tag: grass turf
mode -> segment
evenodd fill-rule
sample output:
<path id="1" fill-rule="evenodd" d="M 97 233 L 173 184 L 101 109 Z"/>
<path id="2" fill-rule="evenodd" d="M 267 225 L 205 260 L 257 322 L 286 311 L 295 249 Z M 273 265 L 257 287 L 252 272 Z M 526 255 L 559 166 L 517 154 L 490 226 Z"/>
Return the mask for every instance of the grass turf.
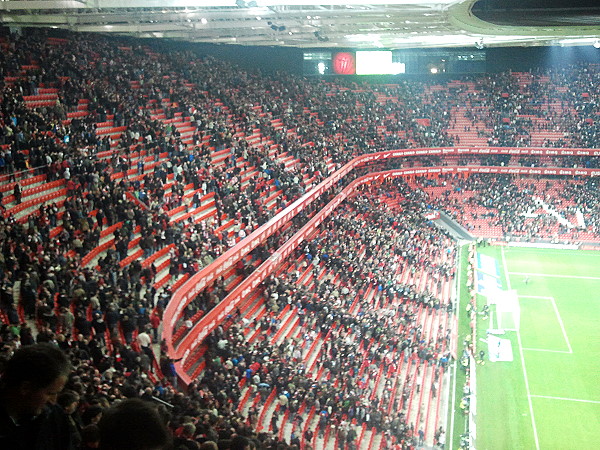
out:
<path id="1" fill-rule="evenodd" d="M 512 362 L 489 362 L 477 368 L 477 449 L 597 449 L 600 434 L 600 252 L 590 252 L 488 247 L 479 250 L 497 259 L 503 274 L 501 278 L 504 288 L 516 289 L 519 296 L 521 311 L 520 333 L 509 332 L 502 337 L 511 339 L 514 358 Z M 485 339 L 490 323 L 479 316 L 477 350 L 487 350 L 487 345 L 478 339 Z M 485 304 L 485 297 L 478 297 L 478 310 Z M 523 281 L 529 273 L 529 284 Z"/>

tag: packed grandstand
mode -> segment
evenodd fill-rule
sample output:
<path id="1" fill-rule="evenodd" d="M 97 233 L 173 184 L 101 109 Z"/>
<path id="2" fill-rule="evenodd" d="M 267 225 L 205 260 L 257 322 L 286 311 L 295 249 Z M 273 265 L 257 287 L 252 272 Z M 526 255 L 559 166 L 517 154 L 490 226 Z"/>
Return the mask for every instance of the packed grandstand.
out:
<path id="1" fill-rule="evenodd" d="M 37 29 L 21 36 L 4 33 L 0 38 L 1 315 L 3 356 L 35 342 L 54 342 L 70 356 L 74 368 L 66 391 L 79 402 L 73 416 L 72 439 L 83 448 L 94 443 L 98 414 L 122 398 L 152 398 L 167 411 L 178 448 L 197 448 L 207 440 L 227 449 L 238 435 L 257 448 L 372 448 L 444 447 L 449 386 L 443 381 L 457 350 L 453 296 L 457 263 L 457 240 L 430 220 L 430 213 L 442 212 L 475 237 L 593 245 L 600 242 L 599 148 L 599 67 L 590 65 L 535 72 L 472 75 L 453 80 L 401 81 L 394 85 L 340 80 L 307 79 L 283 73 L 265 75 L 191 52 L 166 51 L 157 43 L 79 34 L 50 35 Z"/>

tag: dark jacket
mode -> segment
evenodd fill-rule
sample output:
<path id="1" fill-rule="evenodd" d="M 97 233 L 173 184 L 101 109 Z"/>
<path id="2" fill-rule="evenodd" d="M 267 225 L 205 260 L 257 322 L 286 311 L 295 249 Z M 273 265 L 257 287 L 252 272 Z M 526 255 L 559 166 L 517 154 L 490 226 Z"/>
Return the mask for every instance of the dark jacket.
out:
<path id="1" fill-rule="evenodd" d="M 48 405 L 39 416 L 23 420 L 17 425 L 15 424 L 2 405 L 0 405 L 0 449 L 21 450 L 73 450 L 75 447 L 71 440 L 71 435 L 66 415 L 58 405 Z"/>

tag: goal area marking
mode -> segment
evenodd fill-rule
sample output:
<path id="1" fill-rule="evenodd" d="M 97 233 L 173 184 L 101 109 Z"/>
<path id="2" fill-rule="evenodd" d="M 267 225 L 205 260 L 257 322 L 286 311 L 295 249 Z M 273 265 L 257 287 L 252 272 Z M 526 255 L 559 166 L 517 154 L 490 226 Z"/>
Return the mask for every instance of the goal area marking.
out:
<path id="1" fill-rule="evenodd" d="M 560 350 L 551 350 L 547 349 L 531 348 L 523 347 L 523 350 L 534 351 L 546 352 L 557 353 L 572 354 L 573 352 L 571 344 L 565 329 L 563 321 L 561 316 L 558 310 L 554 297 L 540 296 L 519 295 L 520 298 L 529 298 L 534 299 L 549 300 L 552 305 L 560 327 L 565 341 L 567 345 L 568 351 Z"/>

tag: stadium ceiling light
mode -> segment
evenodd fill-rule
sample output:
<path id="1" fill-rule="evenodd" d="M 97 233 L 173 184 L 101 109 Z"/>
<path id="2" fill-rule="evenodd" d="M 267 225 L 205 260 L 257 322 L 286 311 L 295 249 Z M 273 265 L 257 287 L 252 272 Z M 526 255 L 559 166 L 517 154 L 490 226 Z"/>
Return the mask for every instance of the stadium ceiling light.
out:
<path id="1" fill-rule="evenodd" d="M 366 2 L 363 0 L 259 0 L 258 2 L 262 6 L 354 6 L 352 5 L 364 6 Z M 432 5 L 449 4 L 456 3 L 456 0 L 377 0 L 368 2 L 369 5 L 417 5 L 421 6 Z M 209 0 L 207 6 L 214 6 L 210 3 L 223 3 L 223 1 L 215 0 Z M 253 2 L 244 2 L 248 4 Z"/>
<path id="2" fill-rule="evenodd" d="M 403 37 L 395 39 L 394 42 L 398 44 L 407 44 L 411 43 L 420 42 L 431 45 L 438 45 L 450 43 L 454 44 L 467 45 L 472 44 L 472 39 L 466 36 L 460 35 L 436 35 L 438 36 Z"/>
<path id="3" fill-rule="evenodd" d="M 204 7 L 230 7 L 235 5 L 240 8 L 263 7 L 296 6 L 313 6 L 317 7 L 326 6 L 340 6 L 352 9 L 356 6 L 365 6 L 365 4 L 372 6 L 407 5 L 411 5 L 421 7 L 432 7 L 437 9 L 441 5 L 450 5 L 457 2 L 457 0 L 378 0 L 366 2 L 363 0 L 257 0 L 253 1 L 241 0 L 203 0 L 201 6 Z M 175 3 L 191 5 L 193 2 L 189 0 L 179 0 Z"/>
<path id="4" fill-rule="evenodd" d="M 373 34 L 354 34 L 350 35 L 345 35 L 345 39 L 352 42 L 362 42 L 375 41 L 380 39 L 381 38 L 377 35 Z"/>
<path id="5" fill-rule="evenodd" d="M 251 16 L 259 16 L 261 13 L 266 15 L 272 12 L 269 8 L 263 7 L 255 7 L 248 10 L 248 14 Z"/>
<path id="6" fill-rule="evenodd" d="M 257 2 L 255 1 L 236 0 L 235 3 L 237 7 L 242 8 L 257 8 L 258 6 Z"/>
<path id="7" fill-rule="evenodd" d="M 595 38 L 566 38 L 558 41 L 559 45 L 587 45 L 585 44 L 593 45 L 599 40 Z"/>

